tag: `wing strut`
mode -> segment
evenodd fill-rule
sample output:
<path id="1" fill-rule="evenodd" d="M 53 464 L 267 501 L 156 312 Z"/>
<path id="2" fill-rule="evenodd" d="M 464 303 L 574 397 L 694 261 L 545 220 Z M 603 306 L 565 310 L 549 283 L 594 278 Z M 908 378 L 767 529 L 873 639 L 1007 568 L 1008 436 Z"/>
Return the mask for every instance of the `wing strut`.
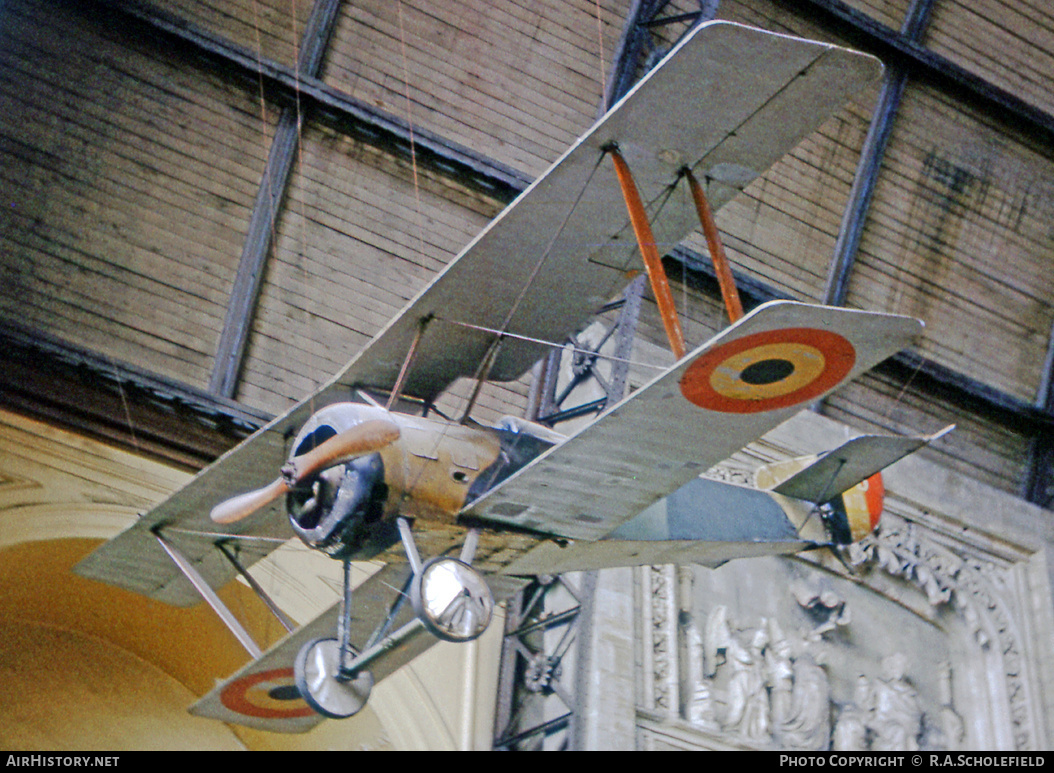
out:
<path id="1" fill-rule="evenodd" d="M 259 583 L 246 569 L 234 554 L 230 551 L 225 543 L 219 542 L 216 547 L 232 565 L 243 579 L 247 582 L 256 595 L 267 607 L 287 632 L 291 632 L 297 627 L 294 621 L 286 615 L 270 597 Z"/>
<path id="2" fill-rule="evenodd" d="M 192 584 L 217 615 L 254 659 L 260 658 L 263 652 L 250 635 L 188 559 L 169 541 L 159 533 L 154 531 L 154 535 L 162 547 L 176 565 Z"/>
<path id="3" fill-rule="evenodd" d="M 395 407 L 403 388 L 407 376 L 415 358 L 422 338 L 424 334 L 425 330 L 432 318 L 433 317 L 429 316 L 424 318 L 420 321 L 419 326 L 409 350 L 406 356 L 391 392 L 385 408 L 390 411 Z"/>
<path id="4" fill-rule="evenodd" d="M 670 288 L 658 252 L 655 239 L 637 188 L 627 164 L 615 144 L 605 148 L 612 158 L 644 264 L 646 268 L 669 342 L 677 360 L 681 359 L 686 353 L 684 339 Z"/>
<path id="5" fill-rule="evenodd" d="M 684 173 L 687 180 L 704 234 L 715 270 L 715 272 L 731 324 L 743 317 L 744 311 L 732 271 L 718 232 L 711 208 L 701 186 L 690 169 L 685 168 Z"/>

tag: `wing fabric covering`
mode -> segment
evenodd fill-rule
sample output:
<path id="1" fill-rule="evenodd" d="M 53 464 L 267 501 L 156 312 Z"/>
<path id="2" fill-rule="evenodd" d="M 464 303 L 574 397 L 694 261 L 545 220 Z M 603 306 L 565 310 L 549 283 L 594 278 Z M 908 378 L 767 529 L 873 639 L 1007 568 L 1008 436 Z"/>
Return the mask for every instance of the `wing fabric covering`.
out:
<path id="1" fill-rule="evenodd" d="M 298 694 L 294 686 L 293 663 L 302 646 L 310 640 L 335 637 L 341 607 L 338 602 L 313 620 L 285 637 L 261 656 L 235 673 L 194 704 L 189 711 L 195 715 L 273 732 L 300 733 L 309 731 L 325 718 L 314 712 Z M 374 634 L 405 587 L 410 574 L 409 564 L 389 562 L 353 590 L 353 612 L 350 628 L 350 640 L 359 652 L 375 644 Z M 439 641 L 431 635 L 424 632 L 389 649 L 368 667 L 375 681 L 379 682 L 416 658 Z M 522 583 L 512 578 L 496 578 L 490 585 L 497 601 L 507 598 L 522 587 Z M 387 632 L 395 631 L 413 619 L 411 604 L 405 603 L 396 613 L 386 628 Z"/>
<path id="2" fill-rule="evenodd" d="M 494 338 L 492 334 L 455 324 L 460 322 L 560 343 L 625 286 L 627 272 L 642 267 L 613 164 L 604 157 L 606 147 L 616 143 L 629 166 L 646 205 L 660 254 L 675 246 L 699 225 L 680 171 L 690 166 L 698 180 L 708 180 L 708 198 L 715 211 L 792 149 L 857 92 L 880 77 L 879 60 L 860 52 L 725 22 L 700 25 L 490 225 L 337 377 L 342 384 L 392 385 L 422 319 L 431 318 L 404 390 L 423 399 L 434 398 L 458 377 L 474 375 Z M 538 343 L 506 338 L 490 372 L 492 380 L 515 380 L 527 371 L 546 352 Z"/>
<path id="3" fill-rule="evenodd" d="M 309 730 L 325 718 L 313 711 L 294 689 L 293 663 L 301 647 L 311 639 L 334 637 L 341 608 L 339 602 L 310 622 L 285 637 L 256 660 L 248 664 L 215 688 L 191 707 L 191 714 L 275 732 L 300 733 Z M 409 565 L 389 563 L 356 588 L 353 594 L 355 608 L 351 626 L 351 641 L 362 650 L 409 576 Z M 402 647 L 392 650 L 372 671 L 377 682 L 411 660 L 436 642 L 433 636 L 421 635 Z M 407 604 L 402 616 L 397 618 L 396 626 L 409 620 L 412 614 Z"/>
<path id="4" fill-rule="evenodd" d="M 194 605 L 200 598 L 157 544 L 152 531 L 162 528 L 214 588 L 232 579 L 234 570 L 213 547 L 215 526 L 206 515 L 215 504 L 271 483 L 288 454 L 287 441 L 318 407 L 347 398 L 360 386 L 391 389 L 423 318 L 430 318 L 405 386 L 406 393 L 427 399 L 437 396 L 456 378 L 474 374 L 492 339 L 490 334 L 455 323 L 507 329 L 516 335 L 562 342 L 625 285 L 627 269 L 637 268 L 639 259 L 613 169 L 602 150 L 614 141 L 629 164 L 649 210 L 660 250 L 678 243 L 696 225 L 690 206 L 677 206 L 675 185 L 681 168 L 691 165 L 698 180 L 709 180 L 709 199 L 715 210 L 810 134 L 845 101 L 881 75 L 879 60 L 855 51 L 725 22 L 697 26 L 663 61 L 541 177 L 507 208 L 333 380 L 204 470 L 177 493 L 83 561 L 77 572 L 176 605 Z M 490 374 L 497 380 L 518 378 L 544 353 L 538 344 L 506 338 Z M 290 537 L 282 505 L 276 502 L 243 521 L 222 527 L 223 534 L 270 538 Z M 276 547 L 278 542 L 243 542 L 242 561 L 248 565 Z"/>
<path id="5" fill-rule="evenodd" d="M 526 555 L 510 564 L 506 571 L 512 574 L 537 575 L 613 567 L 694 563 L 714 567 L 734 558 L 753 557 L 797 552 L 812 545 L 799 532 L 785 511 L 783 503 L 766 492 L 704 478 L 695 478 L 625 523 L 604 539 L 590 542 L 582 541 L 561 545 L 551 541 L 543 543 Z"/>
<path id="6" fill-rule="evenodd" d="M 465 513 L 486 522 L 532 529 L 571 539 L 599 540 L 654 503 L 776 427 L 803 407 L 909 345 L 923 326 L 912 318 L 789 302 L 774 302 L 761 306 L 681 360 L 675 366 L 602 415 L 594 422 L 476 501 Z M 701 384 L 692 378 L 700 371 L 708 375 Z M 826 356 L 824 365 L 815 361 L 817 351 Z"/>

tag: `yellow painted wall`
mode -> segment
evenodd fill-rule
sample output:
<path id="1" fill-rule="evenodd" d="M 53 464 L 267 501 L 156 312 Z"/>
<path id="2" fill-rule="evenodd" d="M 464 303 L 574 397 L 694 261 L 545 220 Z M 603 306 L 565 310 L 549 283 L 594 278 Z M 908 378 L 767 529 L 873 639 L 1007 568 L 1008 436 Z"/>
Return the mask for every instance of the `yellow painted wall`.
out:
<path id="1" fill-rule="evenodd" d="M 20 621 L 0 621 L 0 717 L 0 747 L 13 750 L 55 750 L 176 749 L 205 749 L 228 750 L 245 748 L 227 726 L 188 715 L 185 707 L 195 699 L 193 693 L 162 670 L 106 640 L 75 631 Z"/>
<path id="2" fill-rule="evenodd" d="M 204 603 L 189 609 L 176 608 L 73 574 L 72 567 L 84 556 L 186 480 L 186 474 L 50 426 L 0 410 L 0 748 L 15 750 L 255 749 L 489 749 L 502 625 L 497 618 L 483 640 L 471 645 L 441 644 L 376 686 L 370 705 L 350 720 L 324 722 L 311 732 L 299 736 L 267 733 L 191 717 L 185 709 L 248 661 L 247 653 Z M 264 582 L 292 618 L 306 622 L 336 600 L 340 566 L 295 542 L 266 561 Z M 268 646 L 286 633 L 245 584 L 232 581 L 219 595 L 261 645 Z"/>

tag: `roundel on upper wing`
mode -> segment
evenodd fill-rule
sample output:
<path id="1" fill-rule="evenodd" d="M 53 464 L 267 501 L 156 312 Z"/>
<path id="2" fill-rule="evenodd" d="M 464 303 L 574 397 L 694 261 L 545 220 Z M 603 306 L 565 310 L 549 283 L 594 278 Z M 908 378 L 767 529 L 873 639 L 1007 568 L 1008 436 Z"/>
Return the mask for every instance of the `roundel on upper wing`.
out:
<path id="1" fill-rule="evenodd" d="M 855 349 L 847 339 L 833 332 L 812 328 L 789 328 L 762 332 L 731 341 L 706 352 L 689 365 L 680 381 L 681 392 L 687 400 L 704 409 L 729 413 L 754 413 L 778 409 L 810 401 L 836 385 L 851 371 L 856 359 Z"/>
<path id="2" fill-rule="evenodd" d="M 220 700 L 226 708 L 246 716 L 268 719 L 290 719 L 311 716 L 315 713 L 301 697 L 296 687 L 292 667 L 248 674 L 233 681 L 225 687 L 220 696 Z"/>

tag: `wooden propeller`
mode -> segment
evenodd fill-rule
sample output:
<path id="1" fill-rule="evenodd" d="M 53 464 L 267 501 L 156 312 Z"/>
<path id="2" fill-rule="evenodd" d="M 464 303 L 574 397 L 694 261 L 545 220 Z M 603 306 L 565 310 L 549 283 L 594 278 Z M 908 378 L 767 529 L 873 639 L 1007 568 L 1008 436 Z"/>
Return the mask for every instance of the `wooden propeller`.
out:
<path id="1" fill-rule="evenodd" d="M 280 477 L 265 487 L 233 497 L 215 506 L 209 514 L 213 522 L 225 524 L 239 521 L 286 494 L 299 482 L 318 471 L 348 459 L 382 450 L 400 437 L 399 427 L 393 422 L 381 419 L 376 419 L 364 422 L 328 439 L 307 453 L 292 458 L 282 468 Z"/>

